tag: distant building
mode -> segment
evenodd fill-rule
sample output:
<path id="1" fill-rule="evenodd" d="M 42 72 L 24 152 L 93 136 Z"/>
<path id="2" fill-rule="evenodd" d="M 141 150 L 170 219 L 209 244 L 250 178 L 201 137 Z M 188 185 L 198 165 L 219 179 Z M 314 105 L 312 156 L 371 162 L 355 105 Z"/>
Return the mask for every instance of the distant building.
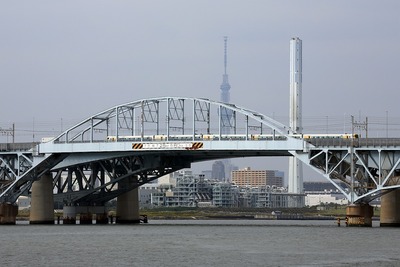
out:
<path id="1" fill-rule="evenodd" d="M 308 194 L 305 198 L 305 205 L 308 206 L 319 206 L 329 204 L 347 205 L 348 204 L 348 200 L 341 194 Z"/>
<path id="2" fill-rule="evenodd" d="M 207 206 L 222 207 L 227 207 L 276 208 L 288 208 L 291 201 L 297 201 L 304 198 L 304 194 L 289 194 L 286 188 L 273 185 L 265 185 L 266 177 L 264 172 L 264 185 L 260 186 L 240 186 L 227 182 L 222 182 L 215 179 L 207 179 L 202 175 L 193 175 L 190 170 L 183 170 L 169 175 L 177 180 L 175 185 L 166 182 L 159 184 L 156 192 L 151 193 L 151 202 L 152 206 L 183 207 L 203 207 Z M 272 183 L 282 184 L 283 176 L 283 172 L 273 171 L 266 172 L 274 176 L 268 177 Z M 165 177 L 162 181 L 170 181 Z"/>
<path id="3" fill-rule="evenodd" d="M 20 196 L 17 201 L 19 211 L 20 210 L 21 210 L 25 209 L 30 208 L 31 202 L 31 198 L 29 197 L 24 196 Z"/>
<path id="4" fill-rule="evenodd" d="M 304 192 L 307 194 L 312 194 L 331 193 L 339 193 L 339 190 L 330 182 L 304 182 Z"/>
<path id="5" fill-rule="evenodd" d="M 212 177 L 210 178 L 215 179 L 220 181 L 224 181 L 226 176 L 225 175 L 225 166 L 223 162 L 221 161 L 215 161 L 212 166 Z"/>
<path id="6" fill-rule="evenodd" d="M 161 184 L 157 192 L 152 193 L 151 198 L 151 202 L 153 206 L 185 207 L 189 207 L 204 206 L 211 205 L 212 195 L 212 185 L 207 182 L 202 175 L 197 176 L 193 176 L 191 171 L 187 170 L 183 170 L 172 174 L 176 180 L 176 185 L 174 186 L 166 184 Z"/>
<path id="7" fill-rule="evenodd" d="M 212 197 L 213 197 L 212 201 L 214 206 L 219 207 L 237 207 L 238 205 L 237 198 L 238 200 L 238 193 L 237 188 L 233 187 L 231 183 L 215 183 L 212 189 Z"/>
<path id="8" fill-rule="evenodd" d="M 232 171 L 232 181 L 235 185 L 243 187 L 243 186 L 252 187 L 261 187 L 270 186 L 283 187 L 284 173 L 280 171 L 272 170 L 251 170 L 248 166 L 247 168 L 239 170 Z"/>
<path id="9" fill-rule="evenodd" d="M 206 179 L 212 179 L 212 170 L 203 170 L 201 173 L 204 177 Z"/>
<path id="10" fill-rule="evenodd" d="M 304 191 L 306 195 L 305 200 L 305 206 L 323 206 L 329 204 L 333 204 L 344 205 L 348 204 L 347 198 L 341 193 L 339 189 L 334 186 L 331 182 L 304 182 Z M 339 183 L 339 186 L 343 188 L 345 187 L 344 183 Z"/>
<path id="11" fill-rule="evenodd" d="M 148 183 L 150 184 L 145 184 L 139 187 L 139 203 L 140 207 L 145 208 L 151 207 L 151 196 L 152 194 L 157 192 L 158 190 L 158 185 L 153 183 Z"/>
<path id="12" fill-rule="evenodd" d="M 159 178 L 158 177 L 157 184 L 160 185 L 171 185 L 175 187 L 176 185 L 176 178 L 179 174 L 181 172 L 174 172 L 163 176 Z"/>

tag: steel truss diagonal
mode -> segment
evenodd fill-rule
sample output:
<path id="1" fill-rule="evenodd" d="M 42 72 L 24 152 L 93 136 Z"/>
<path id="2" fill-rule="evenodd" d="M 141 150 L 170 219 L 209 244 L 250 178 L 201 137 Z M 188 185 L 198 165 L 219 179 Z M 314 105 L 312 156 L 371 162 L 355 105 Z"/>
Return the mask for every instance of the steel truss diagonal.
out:
<path id="1" fill-rule="evenodd" d="M 67 156 L 63 154 L 53 154 L 47 157 L 41 157 L 36 159 L 37 163 L 32 162 L 27 155 L 23 156 L 24 160 L 20 160 L 24 162 L 23 164 L 19 164 L 20 168 L 20 172 L 16 171 L 12 173 L 18 173 L 21 175 L 14 176 L 10 176 L 8 180 L 4 180 L 4 184 L 8 185 L 3 187 L 0 196 L 0 201 L 14 203 L 21 194 L 27 194 L 33 182 L 39 179 L 44 174 L 50 171 L 52 167 L 64 159 Z M 31 165 L 28 167 L 29 163 Z"/>
<path id="2" fill-rule="evenodd" d="M 400 188 L 400 150 L 388 150 L 369 148 L 362 148 L 332 149 L 326 148 L 321 150 L 313 149 L 308 153 L 293 153 L 300 159 L 309 166 L 320 173 L 330 181 L 342 193 L 353 203 L 367 203 L 395 189 Z"/>
<path id="3" fill-rule="evenodd" d="M 164 157 L 153 155 L 147 155 L 145 156 L 131 156 L 80 164 L 63 169 L 55 170 L 54 183 L 55 200 L 68 205 L 102 205 L 106 202 L 124 193 L 169 173 L 188 166 L 191 163 L 182 158 Z M 126 179 L 133 179 L 134 183 L 130 183 L 130 187 L 121 187 L 119 183 Z"/>

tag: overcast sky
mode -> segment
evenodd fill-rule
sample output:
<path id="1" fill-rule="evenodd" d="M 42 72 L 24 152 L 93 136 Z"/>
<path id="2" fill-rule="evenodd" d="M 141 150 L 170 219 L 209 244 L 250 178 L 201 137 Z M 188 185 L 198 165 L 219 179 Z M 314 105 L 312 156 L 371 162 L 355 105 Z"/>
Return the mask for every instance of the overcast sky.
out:
<path id="1" fill-rule="evenodd" d="M 0 127 L 5 128 L 16 122 L 16 128 L 29 128 L 34 122 L 56 128 L 71 126 L 93 114 L 116 105 L 145 98 L 160 96 L 200 97 L 219 100 L 223 69 L 223 36 L 228 36 L 228 71 L 231 88 L 231 102 L 283 120 L 289 116 L 289 39 L 297 36 L 303 40 L 303 116 L 306 121 L 320 117 L 343 118 L 352 115 L 383 118 L 387 115 L 394 120 L 399 117 L 400 1 L 187 1 L 111 1 L 92 0 L 88 1 L 0 1 L 0 86 L 2 94 L 0 100 Z"/>

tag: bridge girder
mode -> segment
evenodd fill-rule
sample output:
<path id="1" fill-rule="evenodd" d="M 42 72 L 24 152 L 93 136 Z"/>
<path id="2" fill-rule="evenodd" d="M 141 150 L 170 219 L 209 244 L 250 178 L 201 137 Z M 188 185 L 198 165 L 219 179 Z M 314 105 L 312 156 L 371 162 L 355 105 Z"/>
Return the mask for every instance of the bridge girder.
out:
<path id="1" fill-rule="evenodd" d="M 30 152 L 13 153 L 3 152 L 0 157 L 0 202 L 14 202 L 18 196 L 29 189 L 33 181 L 37 180 L 44 172 L 54 172 L 54 187 L 59 195 L 57 198 L 69 203 L 100 203 L 116 196 L 125 190 L 116 187 L 117 182 L 124 179 L 137 179 L 133 186 L 137 186 L 157 178 L 162 175 L 200 161 L 225 158 L 263 156 L 295 156 L 329 180 L 350 200 L 357 202 L 366 202 L 400 186 L 396 179 L 398 175 L 400 142 L 371 144 L 367 141 L 347 139 L 331 139 L 305 140 L 302 135 L 292 135 L 288 127 L 260 113 L 230 104 L 203 99 L 175 97 L 164 97 L 140 100 L 116 106 L 89 117 L 48 142 L 40 144 Z M 137 162 L 133 167 L 126 163 Z M 74 191 L 73 185 L 79 189 Z"/>

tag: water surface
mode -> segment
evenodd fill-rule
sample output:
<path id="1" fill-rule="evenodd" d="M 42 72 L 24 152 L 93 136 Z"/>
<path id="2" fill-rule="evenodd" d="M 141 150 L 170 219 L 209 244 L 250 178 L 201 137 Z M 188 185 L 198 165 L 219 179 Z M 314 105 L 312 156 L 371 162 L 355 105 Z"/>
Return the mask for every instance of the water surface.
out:
<path id="1" fill-rule="evenodd" d="M 279 221 L 257 220 L 152 220 L 148 224 L 132 225 L 38 225 L 20 224 L 0 227 L 1 257 L 1 266 L 400 266 L 399 228 L 381 228 L 374 224 L 372 228 L 337 227 L 334 221 Z"/>

